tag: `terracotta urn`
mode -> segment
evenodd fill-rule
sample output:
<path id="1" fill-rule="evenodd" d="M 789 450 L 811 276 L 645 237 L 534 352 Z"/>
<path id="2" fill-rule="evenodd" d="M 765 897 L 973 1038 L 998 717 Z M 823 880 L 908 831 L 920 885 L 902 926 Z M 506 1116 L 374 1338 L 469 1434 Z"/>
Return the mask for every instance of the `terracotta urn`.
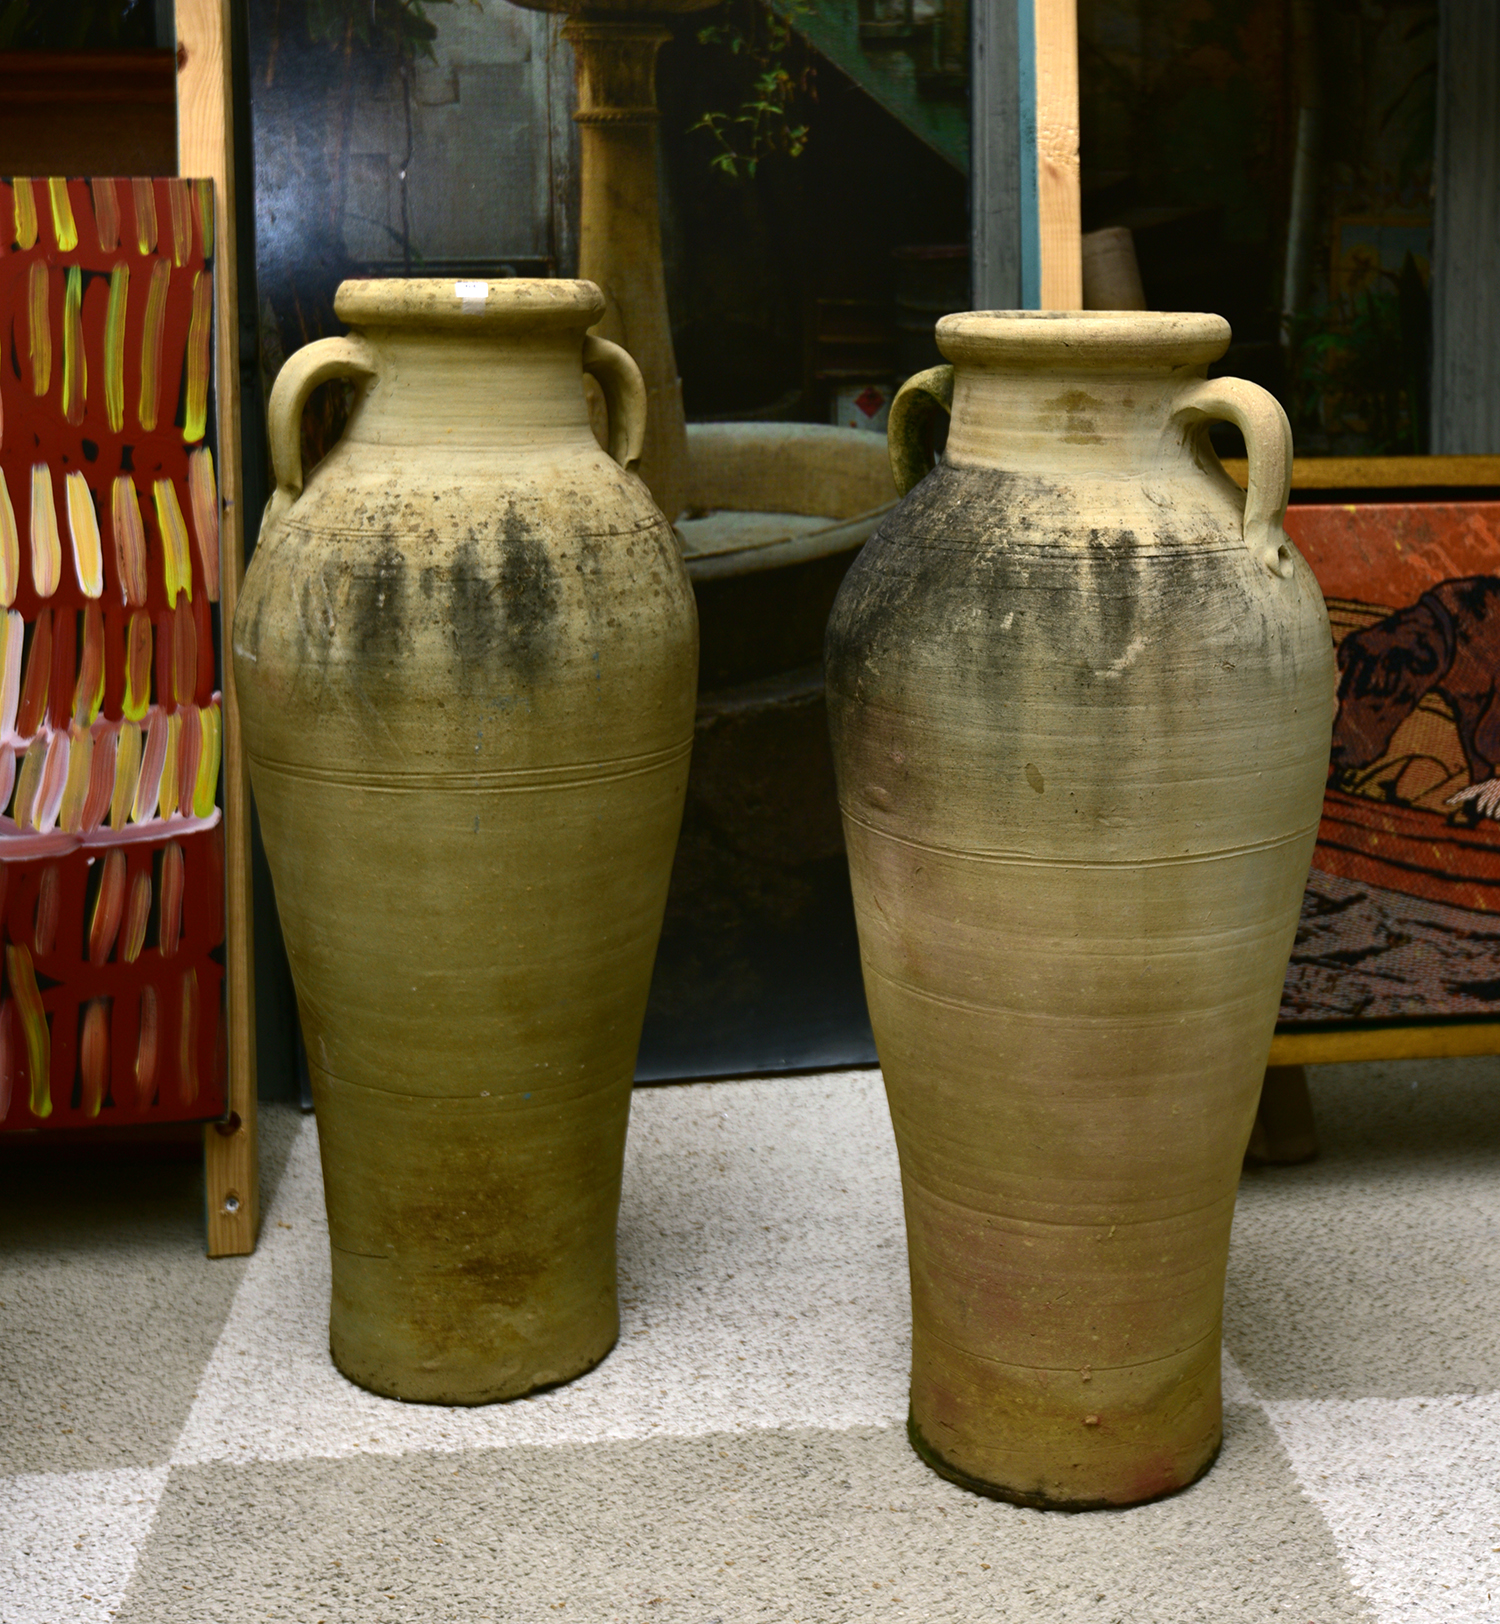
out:
<path id="1" fill-rule="evenodd" d="M 1313 575 L 1282 532 L 1292 453 L 1287 420 L 1273 397 L 1246 381 L 1204 378 L 1230 337 L 1217 315 L 1019 312 L 957 314 L 937 324 L 938 346 L 952 364 L 911 378 L 894 402 L 888 437 L 902 501 L 866 546 L 841 587 L 825 642 L 830 719 L 868 1000 L 901 1160 L 913 1306 L 910 1440 L 929 1465 L 967 1488 L 1029 1505 L 1077 1508 L 1129 1505 L 1183 1488 L 1209 1467 L 1221 1443 L 1220 1345 L 1223 1290 L 1237 1179 L 1253 1120 L 1320 816 L 1334 703 L 1335 665 L 1326 611 Z M 1240 425 L 1249 449 L 1248 495 L 1224 474 L 1205 432 L 1219 418 Z M 925 440 L 941 410 L 952 410 L 945 452 L 933 468 Z"/>
<path id="2" fill-rule="evenodd" d="M 615 1227 L 634 1062 L 683 804 L 693 730 L 697 648 L 694 600 L 672 531 L 636 474 L 646 411 L 642 377 L 623 349 L 586 335 L 604 300 L 588 281 L 346 281 L 334 305 L 352 332 L 297 351 L 277 379 L 268 416 L 277 483 L 234 617 L 234 656 L 250 769 L 299 1003 L 317 1110 L 332 1252 L 331 1353 L 359 1385 L 402 1399 L 468 1404 L 507 1398 L 581 1374 L 604 1356 L 617 1337 Z M 310 390 L 340 376 L 360 390 L 345 436 L 303 481 L 298 426 Z M 610 408 L 609 454 L 593 438 L 582 384 L 595 376 Z"/>

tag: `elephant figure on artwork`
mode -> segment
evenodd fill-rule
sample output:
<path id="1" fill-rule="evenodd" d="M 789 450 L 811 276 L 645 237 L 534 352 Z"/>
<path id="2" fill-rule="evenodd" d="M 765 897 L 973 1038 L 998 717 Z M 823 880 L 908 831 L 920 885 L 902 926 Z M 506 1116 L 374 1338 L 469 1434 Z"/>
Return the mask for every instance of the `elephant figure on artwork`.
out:
<path id="1" fill-rule="evenodd" d="M 1482 817 L 1500 818 L 1500 705 L 1496 695 L 1500 674 L 1500 576 L 1475 576 L 1447 581 L 1423 594 L 1418 601 L 1349 636 L 1338 646 L 1339 706 L 1331 750 L 1330 780 L 1337 788 L 1354 789 L 1361 772 L 1385 756 L 1395 731 L 1429 692 L 1444 699 L 1454 716 L 1471 783 L 1449 799 L 1453 822 L 1474 826 Z"/>

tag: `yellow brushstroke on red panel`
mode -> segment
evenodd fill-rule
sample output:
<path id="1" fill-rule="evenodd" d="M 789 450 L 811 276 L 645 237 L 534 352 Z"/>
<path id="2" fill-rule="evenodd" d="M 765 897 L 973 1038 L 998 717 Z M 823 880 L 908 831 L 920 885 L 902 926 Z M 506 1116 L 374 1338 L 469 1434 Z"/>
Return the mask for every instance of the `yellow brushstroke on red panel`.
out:
<path id="1" fill-rule="evenodd" d="M 0 637 L 4 638 L 0 650 L 0 735 L 9 737 L 15 733 L 21 689 L 22 658 L 24 647 L 25 625 L 19 611 L 9 610 L 0 624 Z"/>
<path id="2" fill-rule="evenodd" d="M 14 176 L 11 181 L 13 198 L 14 222 L 14 241 L 18 249 L 25 251 L 34 247 L 38 237 L 38 220 L 32 178 Z"/>
<path id="3" fill-rule="evenodd" d="M 184 179 L 173 177 L 166 181 L 172 234 L 172 248 L 174 264 L 179 268 L 185 266 L 192 257 L 192 225 L 193 205 L 189 183 Z"/>
<path id="4" fill-rule="evenodd" d="M 73 251 L 78 245 L 78 232 L 68 191 L 68 183 L 65 177 L 49 177 L 46 182 L 56 243 L 59 250 L 65 253 Z"/>
<path id="5" fill-rule="evenodd" d="M 143 949 L 152 905 L 152 885 L 149 873 L 143 872 L 137 874 L 131 884 L 119 955 L 122 962 L 133 964 Z"/>
<path id="6" fill-rule="evenodd" d="M 32 811 L 32 825 L 38 832 L 46 833 L 55 826 L 61 807 L 63 792 L 66 786 L 71 749 L 71 742 L 67 732 L 59 731 L 52 734 L 48 741 L 41 777 Z"/>
<path id="7" fill-rule="evenodd" d="M 141 347 L 141 374 L 138 415 L 142 431 L 151 432 L 157 425 L 161 368 L 167 297 L 170 278 L 170 265 L 165 259 L 156 259 L 152 265 L 143 320 Z"/>
<path id="8" fill-rule="evenodd" d="M 51 955 L 56 944 L 57 930 L 61 914 L 62 878 L 59 864 L 50 864 L 42 871 L 34 913 L 33 939 L 37 958 L 45 958 Z"/>
<path id="9" fill-rule="evenodd" d="M 93 177 L 89 183 L 93 203 L 97 237 L 100 249 L 106 253 L 115 252 L 119 243 L 120 218 L 118 196 L 114 180 L 109 177 Z"/>
<path id="10" fill-rule="evenodd" d="M 118 727 L 106 719 L 101 718 L 95 721 L 91 730 L 93 742 L 90 778 L 81 821 L 82 832 L 89 833 L 100 827 L 110 807 L 113 792 L 118 744 Z"/>
<path id="11" fill-rule="evenodd" d="M 5 951 L 7 975 L 25 1039 L 30 1080 L 30 1109 L 33 1116 L 44 1119 L 51 1114 L 50 1073 L 51 1055 L 50 1034 L 29 950 L 22 944 L 7 944 Z"/>
<path id="12" fill-rule="evenodd" d="M 36 734 L 45 715 L 50 675 L 52 648 L 53 613 L 49 606 L 43 606 L 34 623 L 21 694 L 16 729 L 21 738 L 31 738 Z"/>
<path id="13" fill-rule="evenodd" d="M 149 178 L 136 177 L 131 180 L 133 206 L 136 220 L 136 237 L 138 252 L 142 255 L 149 254 L 156 248 L 158 229 L 154 186 Z"/>
<path id="14" fill-rule="evenodd" d="M 133 721 L 140 721 L 145 717 L 150 701 L 152 641 L 152 629 L 149 615 L 143 611 L 137 611 L 131 615 L 128 627 L 125 676 L 125 691 L 122 705 L 123 715 Z"/>
<path id="15" fill-rule="evenodd" d="M 132 818 L 137 824 L 149 821 L 157 815 L 158 798 L 167 751 L 169 732 L 167 716 L 159 707 L 152 707 L 142 750 L 140 774 L 136 785 Z"/>
<path id="16" fill-rule="evenodd" d="M 192 182 L 198 204 L 203 256 L 206 261 L 212 258 L 214 252 L 215 232 L 214 207 L 214 190 L 212 180 L 198 179 Z"/>
<path id="17" fill-rule="evenodd" d="M 73 723 L 69 730 L 69 749 L 67 771 L 58 816 L 58 826 L 67 833 L 79 833 L 82 828 L 84 807 L 91 779 L 94 744 L 92 732 Z"/>
<path id="18" fill-rule="evenodd" d="M 30 266 L 28 272 L 28 336 L 33 392 L 38 397 L 46 395 L 50 387 L 52 363 L 52 341 L 50 319 L 50 280 L 47 263 L 37 259 Z"/>
<path id="19" fill-rule="evenodd" d="M 141 992 L 138 1049 L 136 1064 L 136 1105 L 138 1109 L 148 1108 L 155 1094 L 159 1049 L 159 1022 L 157 994 L 154 987 L 148 985 Z"/>
<path id="20" fill-rule="evenodd" d="M 166 745 L 158 787 L 157 802 L 159 816 L 163 819 L 170 818 L 177 809 L 178 799 L 178 762 L 181 746 L 183 716 L 181 712 L 174 712 L 166 716 Z"/>
<path id="21" fill-rule="evenodd" d="M 110 1067 L 109 999 L 92 999 L 84 1010 L 79 1044 L 80 1096 L 81 1108 L 88 1117 L 97 1116 L 108 1088 Z"/>
<path id="22" fill-rule="evenodd" d="M 124 364 L 125 334 L 128 306 L 129 269 L 127 262 L 121 261 L 112 269 L 104 338 L 104 396 L 107 419 L 112 432 L 121 433 L 124 421 Z"/>
<path id="23" fill-rule="evenodd" d="M 189 706 L 177 713 L 182 723 L 178 749 L 177 792 L 177 807 L 184 817 L 191 816 L 199 766 L 203 751 L 203 734 L 201 712 L 195 707 Z"/>
<path id="24" fill-rule="evenodd" d="M 153 485 L 158 525 L 162 540 L 167 604 L 175 610 L 178 593 L 183 592 L 190 602 L 192 597 L 192 573 L 187 525 L 171 478 L 157 478 Z"/>
<path id="25" fill-rule="evenodd" d="M 206 270 L 194 274 L 191 313 L 186 356 L 186 397 L 183 434 L 184 441 L 190 444 L 202 439 L 206 429 L 211 337 L 213 312 L 213 274 Z"/>
<path id="26" fill-rule="evenodd" d="M 123 602 L 137 608 L 146 602 L 148 585 L 146 537 L 133 478 L 128 473 L 115 477 L 112 488 L 112 524 L 117 565 Z"/>
<path id="27" fill-rule="evenodd" d="M 196 970 L 190 969 L 182 976 L 178 1063 L 178 1102 L 184 1105 L 192 1103 L 197 1097 L 199 1089 L 197 1046 L 198 1042 L 198 1008 L 199 1002 Z"/>
<path id="28" fill-rule="evenodd" d="M 105 626 L 101 607 L 91 602 L 83 610 L 83 635 L 79 669 L 73 700 L 73 720 L 79 725 L 90 726 L 102 708 L 105 686 Z"/>
<path id="29" fill-rule="evenodd" d="M 208 600 L 213 603 L 219 601 L 219 503 L 212 452 L 205 446 L 190 453 L 188 478 L 190 499 L 199 563 Z"/>
<path id="30" fill-rule="evenodd" d="M 198 645 L 196 621 L 190 605 L 184 597 L 178 604 L 173 616 L 173 691 L 175 703 L 179 706 L 190 705 L 194 699 L 197 679 Z"/>
<path id="31" fill-rule="evenodd" d="M 63 378 L 62 401 L 65 420 L 75 425 L 83 421 L 87 390 L 87 366 L 81 322 L 82 275 L 80 266 L 74 265 L 66 269 L 63 323 Z"/>
<path id="32" fill-rule="evenodd" d="M 193 796 L 192 810 L 194 816 L 202 818 L 211 815 L 215 804 L 222 747 L 222 719 L 219 704 L 215 702 L 201 712 L 203 731 L 203 744 Z"/>
<path id="33" fill-rule="evenodd" d="M 6 997 L 0 1004 L 0 1123 L 4 1122 L 9 1113 L 20 1071 L 20 1052 L 22 1045 L 19 1020 L 14 1000 Z"/>
<path id="34" fill-rule="evenodd" d="M 110 827 L 116 830 L 124 829 L 132 813 L 139 782 L 143 751 L 140 727 L 134 721 L 125 721 L 120 726 L 115 761 L 114 783 L 111 794 L 109 818 Z"/>
<path id="35" fill-rule="evenodd" d="M 61 539 L 56 509 L 50 467 L 45 463 L 35 463 L 32 468 L 29 535 L 32 579 L 35 591 L 40 598 L 49 598 L 56 591 L 61 579 Z"/>
<path id="36" fill-rule="evenodd" d="M 163 958 L 169 958 L 175 955 L 181 940 L 182 908 L 185 885 L 185 867 L 182 849 L 175 841 L 165 847 L 162 856 L 160 908 L 158 924 L 158 948 Z"/>
<path id="37" fill-rule="evenodd" d="M 16 778 L 15 750 L 11 744 L 0 745 L 0 813 L 9 805 Z M 0 872 L 3 872 L 3 864 L 0 864 Z"/>
<path id="38" fill-rule="evenodd" d="M 127 864 L 124 851 L 117 847 L 109 851 L 103 862 L 100 883 L 90 922 L 88 949 L 89 963 L 98 966 L 107 962 L 114 946 L 123 917 L 128 885 Z"/>
<path id="39" fill-rule="evenodd" d="M 8 609 L 13 604 L 19 584 L 20 567 L 19 554 L 19 532 L 12 503 L 3 469 L 0 469 L 0 605 Z"/>
<path id="40" fill-rule="evenodd" d="M 80 471 L 70 471 L 65 478 L 65 492 L 75 573 L 81 590 L 87 598 L 96 599 L 102 595 L 104 581 L 102 547 L 94 500 L 85 475 Z"/>
<path id="41" fill-rule="evenodd" d="M 19 769 L 12 812 L 13 821 L 23 830 L 32 828 L 34 807 L 47 754 L 46 738 L 36 738 L 26 750 Z"/>

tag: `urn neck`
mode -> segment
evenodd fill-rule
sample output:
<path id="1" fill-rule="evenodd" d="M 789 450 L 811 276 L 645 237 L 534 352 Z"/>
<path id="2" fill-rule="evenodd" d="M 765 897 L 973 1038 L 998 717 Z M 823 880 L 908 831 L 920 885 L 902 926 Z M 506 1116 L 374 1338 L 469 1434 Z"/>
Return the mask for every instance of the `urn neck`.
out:
<path id="1" fill-rule="evenodd" d="M 956 368 L 951 425 L 944 459 L 953 464 L 1036 474 L 1109 475 L 1134 476 L 1157 466 L 1193 460 L 1190 440 L 1173 418 L 1185 387 L 1205 374 L 1202 366 L 1165 370 L 1091 372 L 1078 368 L 1009 371 L 999 366 L 960 366 Z"/>
<path id="2" fill-rule="evenodd" d="M 494 453 L 561 452 L 595 447 L 582 380 L 583 330 L 532 333 L 505 330 L 473 333 L 369 327 L 361 335 L 379 357 L 378 372 L 351 420 L 345 439 L 351 444 Z"/>
<path id="3" fill-rule="evenodd" d="M 1158 465 L 1192 458 L 1193 446 L 1178 417 L 1185 391 L 1205 376 L 1207 365 L 1225 352 L 1231 334 L 1227 323 L 1217 315 L 1144 312 L 971 312 L 942 318 L 937 327 L 938 346 L 955 367 L 952 421 L 945 457 L 954 464 L 1027 472 L 1132 476 Z"/>

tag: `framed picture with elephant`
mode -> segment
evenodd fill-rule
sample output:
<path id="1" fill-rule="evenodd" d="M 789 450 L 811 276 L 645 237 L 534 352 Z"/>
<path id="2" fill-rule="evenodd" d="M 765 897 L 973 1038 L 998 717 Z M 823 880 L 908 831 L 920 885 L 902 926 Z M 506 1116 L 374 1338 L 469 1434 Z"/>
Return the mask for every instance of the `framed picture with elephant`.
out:
<path id="1" fill-rule="evenodd" d="M 1484 486 L 1411 490 L 1322 492 L 1287 509 L 1286 528 L 1320 580 L 1338 650 L 1340 682 L 1329 778 L 1319 836 L 1271 1057 L 1273 1064 L 1500 1052 L 1500 538 L 1500 488 Z"/>

